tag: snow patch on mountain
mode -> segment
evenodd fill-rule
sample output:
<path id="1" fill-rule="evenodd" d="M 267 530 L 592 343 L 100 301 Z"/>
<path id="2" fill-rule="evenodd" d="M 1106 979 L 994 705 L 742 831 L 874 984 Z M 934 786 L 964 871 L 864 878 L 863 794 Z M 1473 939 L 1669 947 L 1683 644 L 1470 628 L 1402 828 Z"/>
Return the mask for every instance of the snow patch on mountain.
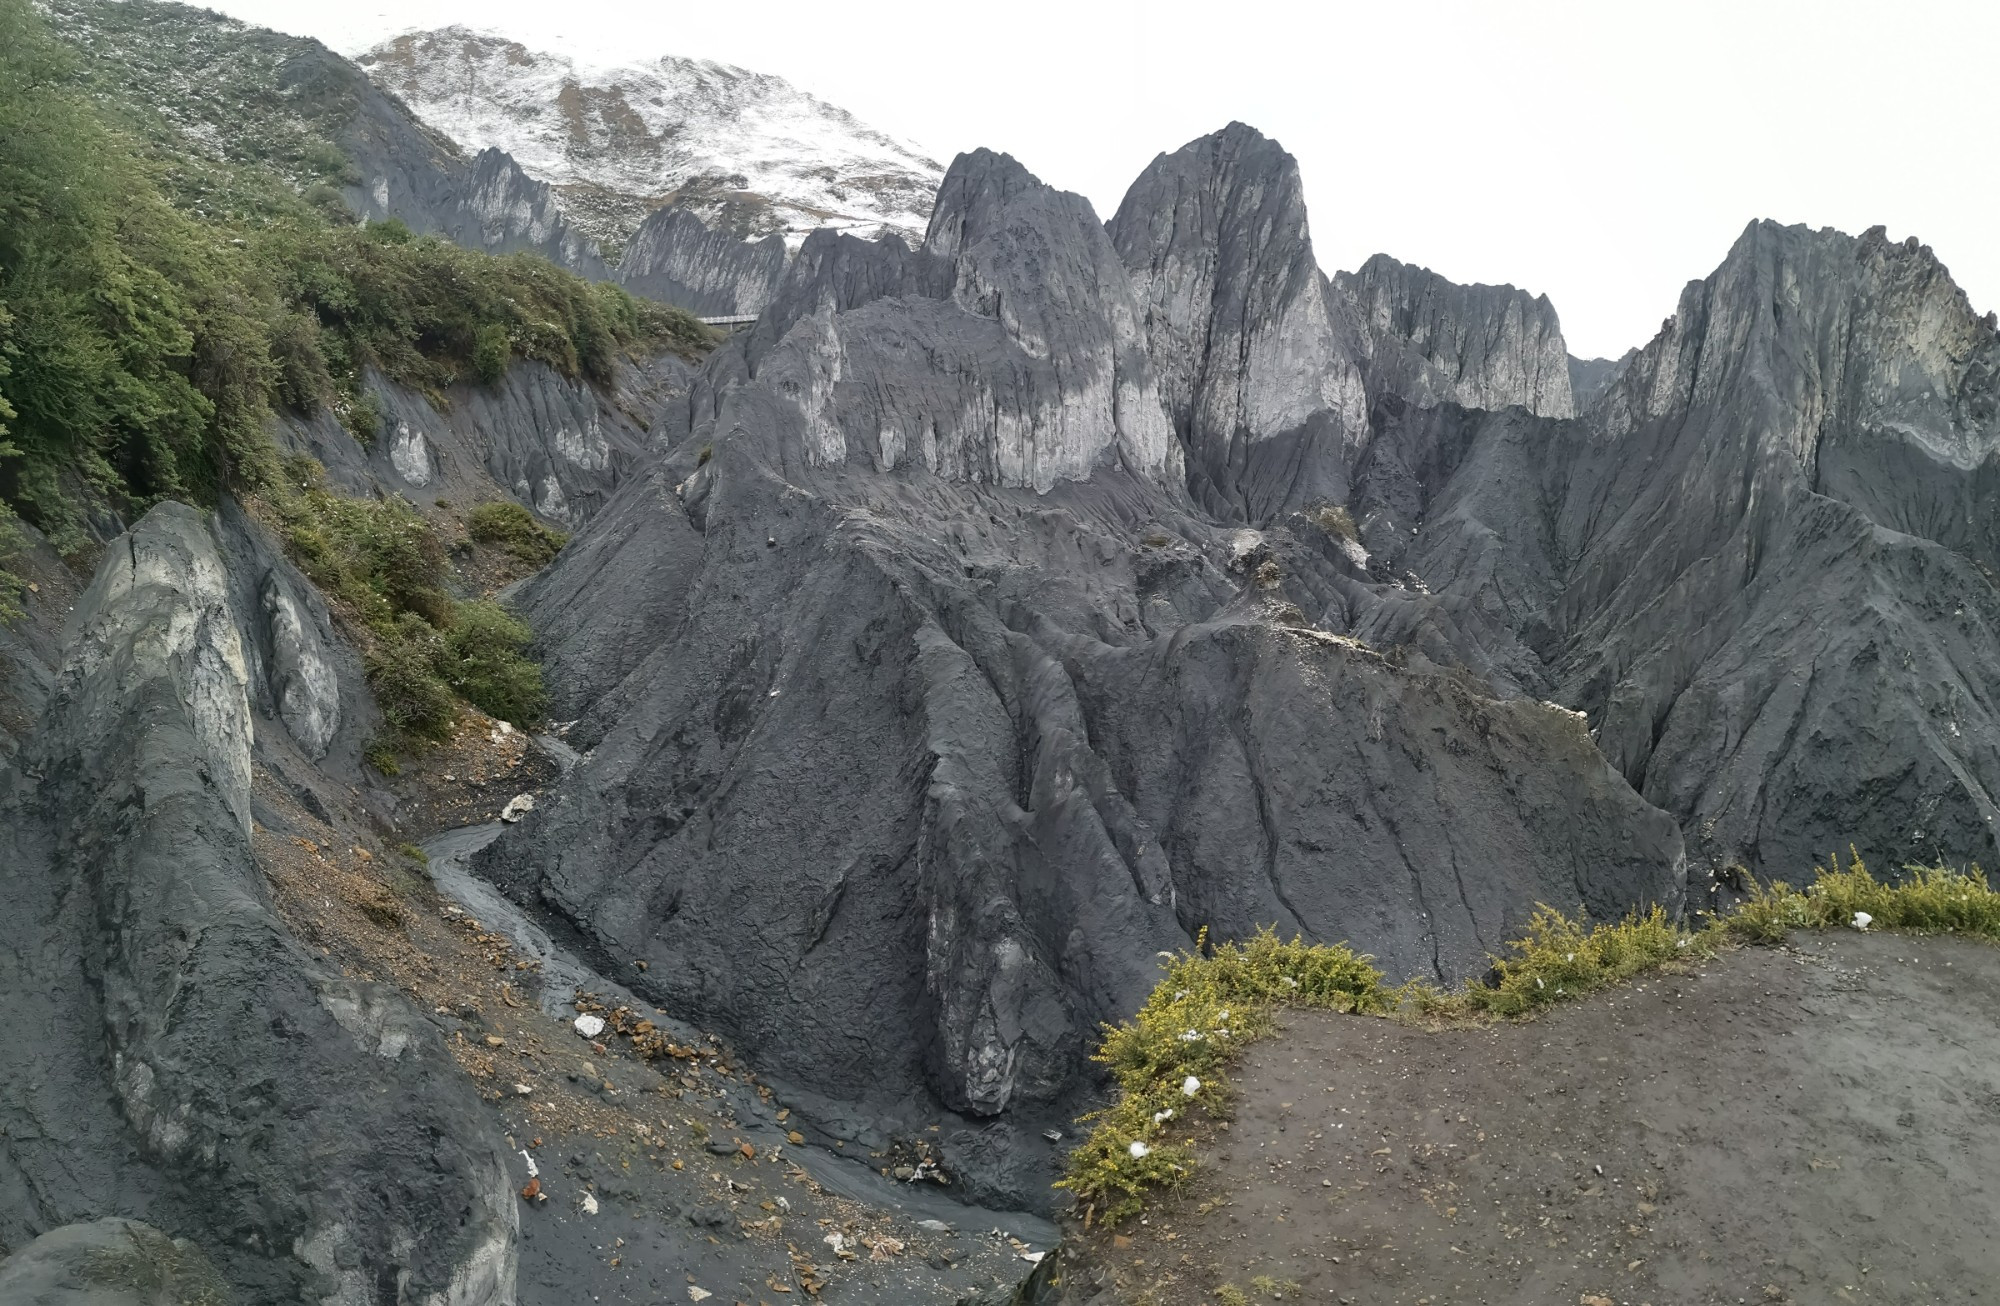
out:
<path id="1" fill-rule="evenodd" d="M 914 146 L 870 127 L 845 110 L 808 95 L 781 78 L 711 61 L 664 56 L 646 63 L 602 67 L 566 54 L 535 51 L 503 36 L 457 26 L 401 35 L 357 57 L 369 76 L 469 153 L 493 146 L 510 153 L 526 172 L 555 186 L 572 222 L 612 251 L 619 248 L 648 211 L 670 202 L 690 207 L 711 225 L 747 237 L 782 231 L 794 246 L 812 229 L 830 225 L 870 239 L 891 230 L 920 239 L 943 169 Z"/>

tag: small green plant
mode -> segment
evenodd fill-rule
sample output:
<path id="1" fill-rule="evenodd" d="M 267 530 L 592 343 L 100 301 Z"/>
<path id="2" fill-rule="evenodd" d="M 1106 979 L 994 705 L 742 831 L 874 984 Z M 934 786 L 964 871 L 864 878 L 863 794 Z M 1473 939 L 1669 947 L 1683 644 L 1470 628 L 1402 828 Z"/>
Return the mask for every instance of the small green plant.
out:
<path id="1" fill-rule="evenodd" d="M 387 736 L 378 736 L 368 741 L 363 750 L 364 760 L 379 773 L 388 777 L 398 776 L 401 772 L 400 760 L 395 741 Z"/>
<path id="2" fill-rule="evenodd" d="M 698 455 L 697 462 L 697 468 L 706 465 L 711 459 L 713 455 L 713 444 L 703 446 Z"/>
<path id="3" fill-rule="evenodd" d="M 1251 1289 L 1260 1296 L 1276 1299 L 1283 1299 L 1298 1296 L 1301 1290 L 1299 1284 L 1294 1281 L 1277 1279 L 1269 1275 L 1259 1275 L 1252 1278 Z"/>
<path id="4" fill-rule="evenodd" d="M 365 390 L 350 399 L 336 400 L 334 411 L 342 424 L 364 448 L 372 448 L 382 423 L 382 414 L 379 401 L 374 392 Z"/>
<path id="5" fill-rule="evenodd" d="M 409 860 L 423 866 L 428 866 L 429 860 L 427 853 L 419 846 L 409 843 L 399 845 L 399 852 Z"/>
<path id="6" fill-rule="evenodd" d="M 498 546 L 523 563 L 536 567 L 545 566 L 568 541 L 568 535 L 541 524 L 524 506 L 512 501 L 496 501 L 478 504 L 467 514 L 466 527 L 471 539 Z"/>
<path id="7" fill-rule="evenodd" d="M 1248 1306 L 1249 1298 L 1243 1291 L 1232 1284 L 1223 1284 L 1216 1291 L 1216 1297 L 1221 1306 Z"/>

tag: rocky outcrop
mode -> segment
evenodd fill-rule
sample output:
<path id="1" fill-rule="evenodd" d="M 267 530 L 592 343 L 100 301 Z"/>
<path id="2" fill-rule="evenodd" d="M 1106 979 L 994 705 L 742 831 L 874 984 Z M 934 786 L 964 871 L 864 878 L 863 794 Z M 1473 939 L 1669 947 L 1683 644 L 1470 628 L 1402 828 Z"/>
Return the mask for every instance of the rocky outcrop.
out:
<path id="1" fill-rule="evenodd" d="M 1157 979 L 1154 957 L 1207 925 L 1232 935 L 1265 923 L 1359 943 L 1401 974 L 1462 975 L 1538 900 L 1587 903 L 1599 913 L 1682 899 L 1680 834 L 1598 756 L 1575 715 L 1530 701 L 1505 702 L 1459 671 L 1410 669 L 1304 621 L 1293 597 L 1326 603 L 1366 586 L 1365 571 L 1324 537 L 1217 522 L 1191 504 L 1127 261 L 1081 200 L 1046 188 L 1005 157 L 981 152 L 954 163 L 920 252 L 829 237 L 809 239 L 764 319 L 704 369 L 658 473 L 632 480 L 523 597 L 584 758 L 559 793 L 482 853 L 482 869 L 521 901 L 555 911 L 661 1006 L 725 1032 L 842 1137 L 939 1125 L 949 1163 L 975 1198 L 1041 1205 L 1053 1157 L 1037 1131 L 1071 1113 L 1096 1022 L 1130 1009 Z M 1296 256 L 1222 235 L 1253 230 L 1259 184 L 1220 185 L 1231 214 L 1189 247 L 1222 277 L 1300 272 Z M 1299 305 L 1297 296 L 1213 286 L 1201 313 L 1232 304 Z M 1244 307 L 1231 320 L 1262 341 L 1263 316 Z"/>
<path id="2" fill-rule="evenodd" d="M 1335 285 L 1352 303 L 1364 327 L 1370 395 L 1390 394 L 1423 408 L 1445 403 L 1490 410 L 1519 405 L 1540 416 L 1569 417 L 1575 413 L 1568 357 L 1555 310 L 1545 296 L 1532 296 L 1511 286 L 1459 285 L 1425 269 L 1376 254 L 1356 272 L 1336 275 Z"/>
<path id="3" fill-rule="evenodd" d="M 602 388 L 564 377 L 540 361 L 516 362 L 496 384 L 453 384 L 439 406 L 414 390 L 370 371 L 365 382 L 381 416 L 374 440 L 364 447 L 324 408 L 308 418 L 285 413 L 274 426 L 281 446 L 311 455 L 325 467 L 331 480 L 352 493 L 397 492 L 424 503 L 439 497 L 468 502 L 492 498 L 497 487 L 566 529 L 576 527 L 598 512 L 643 454 L 650 413 L 684 395 L 693 368 L 672 354 L 622 367 L 617 386 Z"/>
<path id="4" fill-rule="evenodd" d="M 533 253 L 580 275 L 600 280 L 610 276 L 595 247 L 569 224 L 554 192 L 547 183 L 530 178 L 510 155 L 495 149 L 483 149 L 467 169 L 457 170 L 450 188 L 437 204 L 422 212 L 407 209 L 389 214 L 403 219 L 419 231 L 433 231 L 460 245 L 494 254 Z"/>
<path id="5" fill-rule="evenodd" d="M 47 1232 L 0 1263 L 0 1299 L 21 1306 L 206 1306 L 224 1299 L 227 1289 L 202 1249 L 185 1239 L 175 1240 L 143 1223 L 115 1217 L 64 1226 Z"/>
<path id="6" fill-rule="evenodd" d="M 689 209 L 672 206 L 656 209 L 638 227 L 624 248 L 616 274 L 620 283 L 635 294 L 673 304 L 703 316 L 761 314 L 773 296 L 786 265 L 786 250 L 783 238 L 774 234 L 754 242 L 743 241 L 732 232 L 711 230 Z"/>
<path id="7" fill-rule="evenodd" d="M 1757 222 L 1710 279 L 1690 284 L 1673 319 L 1600 400 L 1572 471 L 1560 520 L 1561 546 L 1575 561 L 1555 616 L 1562 640 L 1558 671 L 1572 701 L 1594 713 L 1605 755 L 1688 825 L 1703 853 L 1773 871 L 1854 839 L 1879 859 L 1991 857 L 2000 780 L 1999 726 L 1982 687 L 1995 683 L 1994 506 L 2000 349 L 1991 317 L 1978 318 L 1928 247 Z"/>
<path id="8" fill-rule="evenodd" d="M 1313 501 L 1346 501 L 1346 470 L 1366 436 L 1366 395 L 1358 362 L 1364 351 L 1346 302 L 1332 295 L 1313 255 L 1296 161 L 1278 145 L 1240 123 L 1157 158 L 1130 190 L 1108 228 L 1131 275 L 1163 396 L 1187 452 L 1191 491 L 1210 511 L 1260 522 Z"/>
<path id="9" fill-rule="evenodd" d="M 1611 386 L 1638 355 L 1638 349 L 1632 349 L 1618 359 L 1580 359 L 1573 356 L 1569 358 L 1569 370 L 1574 408 L 1580 414 L 1588 410 Z"/>
<path id="10" fill-rule="evenodd" d="M 194 510 L 163 504 L 113 545 L 76 614 L 76 632 L 33 747 L 6 774 L 0 827 L 10 912 L 0 927 L 0 979 L 11 998 L 0 1023 L 14 1052 L 0 1068 L 0 1155 L 18 1180 L 0 1194 L 0 1241 L 13 1248 L 62 1223 L 117 1215 L 184 1232 L 220 1262 L 233 1286 L 258 1300 L 352 1302 L 509 1303 L 516 1217 L 500 1154 L 467 1083 L 452 1071 L 438 1034 L 391 991 L 323 968 L 278 923 L 249 850 L 255 699 L 268 697 L 279 719 L 303 721 L 308 743 L 323 729 L 327 682 L 309 674 L 311 621 L 284 619 L 293 575 L 236 576 L 211 530 Z M 232 596 L 258 586 L 275 601 L 244 611 Z M 258 646 L 287 650 L 258 672 Z"/>

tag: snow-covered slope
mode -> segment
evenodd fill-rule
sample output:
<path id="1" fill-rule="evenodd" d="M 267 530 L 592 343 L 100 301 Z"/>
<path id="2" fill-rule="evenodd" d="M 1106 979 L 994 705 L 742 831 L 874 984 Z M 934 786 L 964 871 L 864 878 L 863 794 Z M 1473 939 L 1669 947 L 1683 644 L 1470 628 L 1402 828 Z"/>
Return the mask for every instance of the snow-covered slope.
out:
<path id="1" fill-rule="evenodd" d="M 795 243 L 814 227 L 836 226 L 870 238 L 890 229 L 920 238 L 943 169 L 917 150 L 774 77 L 719 63 L 668 56 L 624 67 L 593 67 L 561 54 L 536 52 L 504 37 L 456 26 L 400 36 L 358 57 L 369 76 L 468 152 L 494 146 L 511 154 L 529 174 L 555 185 L 571 221 L 611 251 L 620 248 L 646 213 L 666 202 L 689 206 L 710 224 L 746 237 L 779 231 Z"/>

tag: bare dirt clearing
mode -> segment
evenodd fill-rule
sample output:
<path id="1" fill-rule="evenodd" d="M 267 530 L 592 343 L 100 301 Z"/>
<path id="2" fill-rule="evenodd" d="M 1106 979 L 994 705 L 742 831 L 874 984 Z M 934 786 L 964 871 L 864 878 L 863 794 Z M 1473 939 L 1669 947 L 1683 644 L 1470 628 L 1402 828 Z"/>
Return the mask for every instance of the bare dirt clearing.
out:
<path id="1" fill-rule="evenodd" d="M 1432 1032 L 1378 1019 L 1295 1011 L 1241 1063 L 1238 1114 L 1199 1148 L 1206 1167 L 1185 1193 L 1073 1254 L 1065 1285 L 1072 1298 L 1169 1303 L 1284 1297 L 1359 1303 L 1668 1306 L 1700 1302 L 1940 1302 L 2000 1296 L 2000 1196 L 1990 1177 L 2000 1173 L 2000 949 L 1963 939 L 1847 934 L 1797 937 L 1787 948 L 1743 948 L 1685 974 L 1660 974 L 1524 1023 Z"/>

